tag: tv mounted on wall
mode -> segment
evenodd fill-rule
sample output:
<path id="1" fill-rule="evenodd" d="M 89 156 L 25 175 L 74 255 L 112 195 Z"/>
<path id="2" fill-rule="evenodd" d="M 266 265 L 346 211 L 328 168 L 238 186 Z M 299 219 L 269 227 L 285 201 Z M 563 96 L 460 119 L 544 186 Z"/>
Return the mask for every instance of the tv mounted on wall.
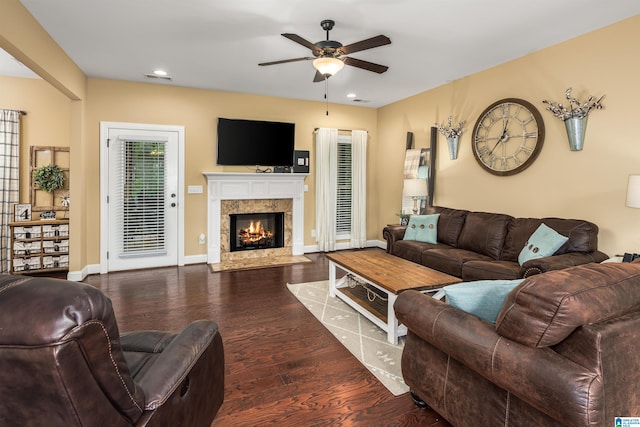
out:
<path id="1" fill-rule="evenodd" d="M 217 131 L 217 165 L 253 166 L 292 166 L 294 154 L 295 123 L 247 120 L 238 119 L 218 118 Z"/>

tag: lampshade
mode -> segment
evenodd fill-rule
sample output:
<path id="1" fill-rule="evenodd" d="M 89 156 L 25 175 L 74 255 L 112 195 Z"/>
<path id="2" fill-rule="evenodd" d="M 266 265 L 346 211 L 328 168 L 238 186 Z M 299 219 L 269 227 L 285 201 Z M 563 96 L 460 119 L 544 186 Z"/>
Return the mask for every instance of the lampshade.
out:
<path id="1" fill-rule="evenodd" d="M 640 175 L 630 175 L 629 177 L 628 184 L 626 202 L 626 206 L 634 208 L 640 208 Z"/>
<path id="2" fill-rule="evenodd" d="M 404 179 L 403 196 L 414 197 L 425 196 L 428 194 L 427 189 L 427 183 L 425 179 Z"/>
<path id="3" fill-rule="evenodd" d="M 344 67 L 344 62 L 339 59 L 331 57 L 321 57 L 313 60 L 313 66 L 320 74 L 332 76 L 339 71 Z"/>

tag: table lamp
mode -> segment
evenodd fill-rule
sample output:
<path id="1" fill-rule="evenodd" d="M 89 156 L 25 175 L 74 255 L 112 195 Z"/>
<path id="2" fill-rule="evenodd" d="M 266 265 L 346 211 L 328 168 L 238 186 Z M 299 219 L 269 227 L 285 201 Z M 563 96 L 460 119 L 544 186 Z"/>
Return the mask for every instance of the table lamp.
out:
<path id="1" fill-rule="evenodd" d="M 634 208 L 640 208 L 640 175 L 630 175 L 629 177 L 628 184 L 626 202 L 626 206 Z"/>
<path id="2" fill-rule="evenodd" d="M 427 188 L 427 183 L 425 179 L 405 179 L 404 181 L 403 194 L 404 196 L 413 198 L 414 204 L 413 209 L 413 213 L 415 216 L 418 212 L 418 200 L 420 197 L 424 197 L 428 195 Z"/>

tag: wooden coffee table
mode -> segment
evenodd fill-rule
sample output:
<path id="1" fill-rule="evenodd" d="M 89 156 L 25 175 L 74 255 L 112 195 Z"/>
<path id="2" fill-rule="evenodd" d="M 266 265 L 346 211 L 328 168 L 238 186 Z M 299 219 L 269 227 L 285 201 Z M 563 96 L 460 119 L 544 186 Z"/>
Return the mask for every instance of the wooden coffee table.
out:
<path id="1" fill-rule="evenodd" d="M 397 346 L 399 336 L 406 335 L 408 329 L 403 325 L 399 325 L 393 308 L 396 299 L 399 293 L 405 290 L 411 289 L 430 294 L 435 298 L 441 298 L 445 295 L 441 288 L 446 285 L 462 282 L 459 278 L 431 269 L 410 261 L 388 254 L 382 250 L 374 249 L 369 250 L 333 252 L 326 254 L 329 264 L 329 292 L 332 297 L 338 297 L 368 319 L 385 331 L 389 342 Z M 344 270 L 348 274 L 337 280 L 337 269 Z M 376 298 L 386 302 L 381 309 L 380 304 L 374 304 Z"/>

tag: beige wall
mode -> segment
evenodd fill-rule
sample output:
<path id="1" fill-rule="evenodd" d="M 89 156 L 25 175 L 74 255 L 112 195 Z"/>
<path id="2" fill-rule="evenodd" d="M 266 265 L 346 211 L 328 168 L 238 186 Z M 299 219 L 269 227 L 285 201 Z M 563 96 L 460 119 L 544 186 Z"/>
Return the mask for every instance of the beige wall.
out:
<path id="1" fill-rule="evenodd" d="M 0 76 L 0 87 L 1 99 L 0 108 L 22 110 L 28 113 L 21 118 L 20 182 L 20 203 L 30 203 L 29 173 L 30 161 L 30 146 L 55 146 L 68 147 L 70 143 L 70 127 L 71 101 L 47 82 L 40 79 L 6 77 Z"/>
<path id="2" fill-rule="evenodd" d="M 201 172 L 222 171 L 253 171 L 253 168 L 223 168 L 216 165 L 216 119 L 222 117 L 295 122 L 296 126 L 296 149 L 310 151 L 312 163 L 309 176 L 304 180 L 310 189 L 305 195 L 305 245 L 315 245 L 315 240 L 311 236 L 311 231 L 315 226 L 315 180 L 313 132 L 316 127 L 335 127 L 345 129 L 363 129 L 369 131 L 369 147 L 379 144 L 376 133 L 376 110 L 370 108 L 330 105 L 329 116 L 325 116 L 325 104 L 321 102 L 312 102 L 261 96 L 183 88 L 154 84 L 146 84 L 89 78 L 85 139 L 87 143 L 87 163 L 86 186 L 96 190 L 87 192 L 88 230 L 97 230 L 88 232 L 86 243 L 88 263 L 99 262 L 99 147 L 99 121 L 127 122 L 185 126 L 185 255 L 206 254 L 206 245 L 198 245 L 198 235 L 207 231 L 206 180 Z M 368 168 L 369 180 L 367 219 L 369 237 L 374 238 L 378 235 L 379 223 L 377 213 L 379 202 L 376 191 L 377 183 L 375 169 Z M 204 194 L 186 194 L 187 185 L 204 185 Z M 376 149 L 370 149 L 371 159 L 375 160 Z"/>
<path id="3" fill-rule="evenodd" d="M 415 132 L 417 147 L 427 147 L 429 129 L 435 122 L 442 123 L 452 113 L 456 120 L 467 120 L 466 132 L 461 137 L 458 160 L 449 160 L 446 139 L 440 135 L 438 143 L 435 204 L 456 208 L 508 213 L 517 216 L 550 216 L 579 218 L 593 221 L 600 226 L 600 248 L 610 255 L 631 251 L 640 252 L 640 210 L 624 207 L 628 174 L 640 174 L 640 138 L 635 130 L 639 110 L 640 86 L 637 82 L 637 71 L 640 66 L 640 15 L 619 23 L 395 103 L 378 109 L 378 137 L 382 142 L 376 169 L 398 171 L 381 183 L 380 223 L 396 222 L 402 186 L 403 143 L 407 131 Z M 514 176 L 500 177 L 487 173 L 477 164 L 471 149 L 471 133 L 479 114 L 494 101 L 511 97 L 521 98 L 531 102 L 541 111 L 546 129 L 545 143 L 539 157 L 528 169 Z M 563 101 L 566 87 L 573 87 L 575 96 L 584 101 L 589 95 L 601 96 L 605 93 L 604 109 L 593 112 L 589 119 L 583 151 L 570 153 L 563 122 L 544 109 L 543 99 Z"/>

